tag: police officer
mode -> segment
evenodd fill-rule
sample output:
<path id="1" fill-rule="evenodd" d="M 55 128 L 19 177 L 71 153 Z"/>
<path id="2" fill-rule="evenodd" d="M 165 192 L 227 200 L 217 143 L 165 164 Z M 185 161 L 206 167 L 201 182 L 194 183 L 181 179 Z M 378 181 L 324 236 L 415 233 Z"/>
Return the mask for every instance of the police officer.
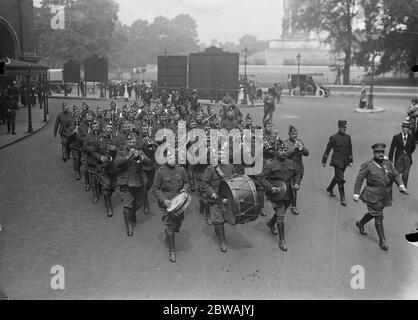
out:
<path id="1" fill-rule="evenodd" d="M 389 156 L 389 160 L 393 162 L 397 170 L 402 176 L 403 183 L 407 188 L 410 168 L 412 164 L 412 154 L 415 150 L 416 145 L 414 139 L 413 135 L 409 133 L 411 125 L 410 121 L 404 121 L 402 124 L 402 132 L 398 134 L 393 136 L 392 141 L 390 147 Z"/>
<path id="2" fill-rule="evenodd" d="M 335 197 L 333 190 L 334 187 L 337 183 L 338 187 L 340 196 L 340 201 L 341 205 L 346 206 L 344 187 L 345 182 L 344 177 L 344 172 L 348 166 L 352 166 L 353 160 L 351 139 L 350 135 L 346 134 L 347 121 L 343 120 L 338 120 L 338 133 L 330 137 L 325 151 L 322 158 L 322 164 L 325 168 L 330 151 L 333 150 L 330 166 L 333 166 L 335 171 L 334 176 L 330 184 L 326 190 L 328 191 L 331 197 Z"/>
<path id="3" fill-rule="evenodd" d="M 54 129 L 54 137 L 58 136 L 57 135 L 57 131 L 60 134 L 62 147 L 62 159 L 64 162 L 68 160 L 69 155 L 69 151 L 67 147 L 67 137 L 70 133 L 69 130 L 69 126 L 71 125 L 73 118 L 72 114 L 69 112 L 68 107 L 64 101 L 62 104 L 62 112 L 59 113 L 56 118 Z"/>
<path id="4" fill-rule="evenodd" d="M 188 176 L 185 170 L 182 166 L 176 164 L 175 159 L 175 155 L 169 150 L 167 157 L 167 163 L 161 166 L 156 172 L 152 188 L 154 194 L 163 213 L 162 220 L 165 226 L 166 243 L 169 250 L 169 260 L 172 262 L 176 262 L 175 248 L 175 232 L 179 232 L 182 222 L 184 219 L 184 213 L 182 213 L 177 216 L 167 213 L 167 209 L 171 204 L 172 198 L 182 191 L 186 191 L 189 192 L 190 184 Z"/>
<path id="5" fill-rule="evenodd" d="M 391 161 L 384 158 L 386 145 L 383 143 L 377 143 L 372 146 L 373 152 L 373 158 L 362 164 L 358 175 L 355 182 L 353 199 L 357 202 L 361 199 L 367 206 L 368 211 L 361 220 L 356 222 L 356 226 L 358 227 L 361 234 L 366 235 L 364 228 L 365 224 L 374 218 L 375 220 L 375 227 L 377 231 L 379 239 L 379 245 L 382 250 L 388 250 L 384 234 L 383 221 L 383 209 L 392 205 L 392 186 L 393 180 L 398 186 L 400 192 L 407 193 L 406 189 L 399 174 Z M 364 179 L 366 179 L 366 186 L 360 194 L 360 191 Z"/>
<path id="6" fill-rule="evenodd" d="M 115 166 L 120 170 L 117 179 L 117 186 L 119 186 L 123 205 L 123 214 L 128 236 L 133 236 L 133 229 L 130 222 L 136 222 L 136 211 L 142 206 L 144 190 L 146 183 L 146 175 L 142 169 L 142 165 L 151 163 L 150 159 L 145 154 L 142 150 L 137 149 L 136 142 L 136 135 L 129 133 L 126 139 L 126 146 L 118 152 L 114 161 Z"/>
<path id="7" fill-rule="evenodd" d="M 227 199 L 221 199 L 219 193 L 219 186 L 222 179 L 230 178 L 236 175 L 235 169 L 233 164 L 218 164 L 216 165 L 211 165 L 207 167 L 204 173 L 202 184 L 202 188 L 206 195 L 210 206 L 210 217 L 214 227 L 215 234 L 218 236 L 220 252 L 226 252 L 227 250 L 225 240 L 225 231 L 224 226 L 225 220 L 223 211 L 225 210 L 223 205 L 227 204 Z"/>
<path id="8" fill-rule="evenodd" d="M 277 222 L 277 226 L 279 237 L 279 248 L 283 251 L 287 251 L 287 247 L 285 242 L 284 227 L 284 221 L 287 208 L 291 205 L 294 192 L 291 190 L 298 191 L 301 179 L 301 174 L 300 167 L 295 165 L 294 161 L 286 157 L 287 148 L 281 140 L 278 140 L 275 145 L 276 157 L 272 160 L 267 162 L 264 166 L 262 174 L 258 177 L 260 182 L 265 189 L 275 212 L 271 220 L 267 222 L 267 225 L 273 234 L 277 234 L 275 227 Z M 286 187 L 284 188 L 283 183 Z"/>
<path id="9" fill-rule="evenodd" d="M 301 173 L 301 181 L 304 173 L 304 166 L 302 160 L 303 155 L 305 157 L 309 156 L 309 152 L 307 148 L 303 144 L 302 140 L 298 139 L 298 130 L 293 126 L 289 124 L 289 138 L 284 143 L 287 148 L 287 152 L 286 154 L 288 158 L 293 160 L 296 166 L 298 166 Z M 297 191 L 294 191 L 291 209 L 291 212 L 296 215 L 300 214 L 297 208 Z"/>

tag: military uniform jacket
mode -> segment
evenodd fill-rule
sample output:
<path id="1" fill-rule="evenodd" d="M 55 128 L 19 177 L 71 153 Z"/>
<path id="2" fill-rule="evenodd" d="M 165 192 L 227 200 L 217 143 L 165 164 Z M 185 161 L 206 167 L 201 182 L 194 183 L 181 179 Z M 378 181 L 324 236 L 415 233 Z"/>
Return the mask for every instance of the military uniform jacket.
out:
<path id="1" fill-rule="evenodd" d="M 338 133 L 329 138 L 329 142 L 328 143 L 322 159 L 322 163 L 326 163 L 329 155 L 330 151 L 333 150 L 332 158 L 331 159 L 330 166 L 338 167 L 339 168 L 344 169 L 351 163 L 353 163 L 352 146 L 351 142 L 351 138 L 348 134 Z"/>
<path id="2" fill-rule="evenodd" d="M 122 150 L 118 151 L 116 156 L 114 160 L 114 164 L 119 170 L 117 181 L 117 186 L 126 185 L 130 187 L 142 187 L 147 183 L 146 178 L 146 174 L 143 172 L 142 167 L 143 164 L 148 164 L 152 161 L 145 155 L 141 149 L 140 153 L 143 157 L 143 161 L 138 163 L 132 159 L 128 159 L 129 151 L 126 147 Z"/>
<path id="3" fill-rule="evenodd" d="M 101 167 L 100 163 L 101 163 L 100 144 L 98 138 L 94 132 L 92 132 L 85 137 L 83 144 L 82 149 L 86 154 L 87 155 L 86 160 L 89 167 L 94 167 L 97 169 L 101 169 Z"/>
<path id="4" fill-rule="evenodd" d="M 382 164 L 377 164 L 373 159 L 361 165 L 359 173 L 356 179 L 354 190 L 354 194 L 359 194 L 360 198 L 363 202 L 383 208 L 391 205 L 392 199 L 392 182 L 394 181 L 398 186 L 402 184 L 401 177 L 390 160 L 383 160 Z M 364 179 L 366 179 L 366 185 L 361 194 L 360 191 Z"/>
<path id="5" fill-rule="evenodd" d="M 81 151 L 83 143 L 83 141 L 85 138 L 87 134 L 87 126 L 83 124 L 78 125 L 78 129 L 75 133 L 74 131 L 76 127 L 74 120 L 69 127 L 70 135 L 68 136 L 69 142 L 69 148 L 72 149 Z"/>
<path id="6" fill-rule="evenodd" d="M 309 152 L 307 148 L 303 145 L 303 149 L 301 151 L 297 148 L 295 148 L 296 142 L 297 141 L 293 142 L 289 139 L 284 142 L 284 143 L 288 150 L 286 154 L 289 159 L 293 160 L 296 166 L 298 166 L 301 172 L 304 173 L 304 168 L 302 160 L 302 156 L 306 156 L 305 157 L 309 156 Z"/>
<path id="7" fill-rule="evenodd" d="M 265 163 L 262 173 L 255 179 L 258 179 L 260 184 L 266 189 L 272 202 L 279 201 L 276 194 L 271 194 L 271 188 L 279 186 L 279 180 L 283 181 L 287 187 L 287 192 L 282 200 L 290 200 L 292 197 L 292 182 L 299 185 L 301 181 L 301 172 L 298 166 L 295 165 L 294 161 L 290 159 L 285 159 L 283 162 L 275 158 Z"/>
<path id="8" fill-rule="evenodd" d="M 237 126 L 237 121 L 235 119 L 231 120 L 227 118 L 221 121 L 220 126 L 221 129 L 225 129 L 229 131 L 230 130 L 235 129 Z"/>
<path id="9" fill-rule="evenodd" d="M 170 200 L 183 189 L 189 191 L 190 187 L 190 182 L 187 174 L 184 168 L 179 165 L 175 165 L 172 169 L 166 164 L 157 170 L 154 178 L 154 182 L 152 188 L 153 193 L 157 199 L 160 206 L 162 206 L 163 201 L 166 199 Z"/>
<path id="10" fill-rule="evenodd" d="M 69 111 L 68 113 L 60 112 L 57 116 L 55 123 L 54 130 L 54 135 L 58 134 L 57 133 L 57 132 L 61 135 L 66 136 L 70 134 L 69 127 L 73 121 L 73 117 L 71 113 Z"/>
<path id="11" fill-rule="evenodd" d="M 230 164 L 221 164 L 217 165 L 211 165 L 207 167 L 204 173 L 202 184 L 202 190 L 209 199 L 213 193 L 219 194 L 219 186 L 221 181 L 226 178 L 230 178 L 235 176 L 235 170 L 234 165 Z M 224 177 L 223 177 L 218 173 L 217 168 L 223 173 Z"/>

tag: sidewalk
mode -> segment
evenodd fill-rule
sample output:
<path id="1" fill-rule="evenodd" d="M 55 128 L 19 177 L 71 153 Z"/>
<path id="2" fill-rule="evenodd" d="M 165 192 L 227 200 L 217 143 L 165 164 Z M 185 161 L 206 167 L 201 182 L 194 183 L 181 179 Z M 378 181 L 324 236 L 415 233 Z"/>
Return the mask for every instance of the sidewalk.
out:
<path id="1" fill-rule="evenodd" d="M 38 104 L 35 108 L 31 108 L 33 133 L 28 133 L 28 109 L 20 106 L 20 110 L 17 111 L 16 122 L 16 135 L 7 134 L 7 124 L 0 124 L 0 150 L 16 142 L 26 138 L 34 133 L 38 131 L 48 123 L 48 121 L 44 122 L 44 109 L 40 109 Z M 47 120 L 49 120 L 49 115 L 47 115 Z"/>

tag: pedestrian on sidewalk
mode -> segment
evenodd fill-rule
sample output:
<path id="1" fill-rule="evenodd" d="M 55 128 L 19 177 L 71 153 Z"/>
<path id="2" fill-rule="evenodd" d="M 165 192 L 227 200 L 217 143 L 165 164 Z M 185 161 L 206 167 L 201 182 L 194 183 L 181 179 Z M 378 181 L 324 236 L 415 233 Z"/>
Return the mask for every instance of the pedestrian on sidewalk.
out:
<path id="1" fill-rule="evenodd" d="M 7 99 L 6 90 L 0 90 L 0 118 L 1 124 L 5 124 L 6 122 L 6 109 L 7 109 L 6 105 Z"/>
<path id="2" fill-rule="evenodd" d="M 16 123 L 16 118 L 17 110 L 19 110 L 18 103 L 18 97 L 13 95 L 7 95 L 6 100 L 6 114 L 7 126 L 8 130 L 7 134 L 10 134 L 10 132 L 14 135 L 16 135 L 15 129 Z"/>

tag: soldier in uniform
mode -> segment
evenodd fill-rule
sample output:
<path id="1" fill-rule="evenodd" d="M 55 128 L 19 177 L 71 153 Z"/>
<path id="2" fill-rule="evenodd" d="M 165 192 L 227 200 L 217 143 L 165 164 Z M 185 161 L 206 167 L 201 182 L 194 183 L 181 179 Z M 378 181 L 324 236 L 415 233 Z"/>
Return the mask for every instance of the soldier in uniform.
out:
<path id="1" fill-rule="evenodd" d="M 343 120 L 338 120 L 338 133 L 330 137 L 325 151 L 322 158 L 322 164 L 325 168 L 330 151 L 333 150 L 330 166 L 334 166 L 335 173 L 333 178 L 330 184 L 326 190 L 328 191 L 331 197 L 335 197 L 333 190 L 334 187 L 337 183 L 338 187 L 340 196 L 340 201 L 341 205 L 346 206 L 344 186 L 345 181 L 344 178 L 344 173 L 347 167 L 348 166 L 352 166 L 353 160 L 351 139 L 350 135 L 346 134 L 347 121 Z"/>
<path id="2" fill-rule="evenodd" d="M 64 162 L 68 160 L 69 156 L 69 151 L 67 147 L 67 137 L 70 133 L 69 130 L 69 126 L 71 125 L 73 118 L 71 113 L 69 112 L 68 107 L 64 101 L 62 104 L 62 112 L 58 114 L 55 122 L 54 129 L 54 137 L 58 136 L 57 135 L 57 131 L 60 134 L 62 147 L 62 159 Z"/>
<path id="3" fill-rule="evenodd" d="M 126 145 L 122 150 L 119 150 L 114 161 L 115 166 L 120 170 L 117 179 L 117 186 L 119 186 L 123 205 L 123 214 L 128 236 L 133 236 L 133 229 L 130 222 L 136 223 L 136 211 L 142 206 L 144 190 L 146 183 L 146 175 L 142 169 L 143 164 L 150 164 L 151 161 L 142 150 L 137 149 L 136 140 L 136 136 L 130 132 L 127 136 Z"/>
<path id="4" fill-rule="evenodd" d="M 231 108 L 229 108 L 226 113 L 227 118 L 223 119 L 220 124 L 220 127 L 229 131 L 230 130 L 235 129 L 237 126 L 237 120 L 235 116 L 234 110 Z"/>
<path id="5" fill-rule="evenodd" d="M 271 220 L 266 223 L 273 235 L 278 233 L 275 227 L 276 222 L 280 241 L 279 242 L 279 248 L 283 251 L 287 251 L 287 247 L 285 242 L 284 225 L 284 221 L 287 208 L 291 205 L 294 192 L 291 190 L 298 191 L 301 178 L 301 172 L 299 166 L 295 165 L 294 161 L 286 157 L 287 148 L 281 140 L 278 140 L 275 145 L 276 157 L 272 160 L 268 161 L 264 166 L 262 174 L 258 177 L 261 184 L 265 189 L 275 212 Z M 284 195 L 280 194 L 284 192 L 280 187 L 284 183 L 286 186 L 286 191 Z"/>
<path id="6" fill-rule="evenodd" d="M 236 174 L 235 169 L 233 164 L 219 164 L 215 165 L 211 165 L 207 167 L 204 173 L 202 184 L 202 188 L 207 197 L 210 207 L 210 217 L 214 227 L 215 234 L 217 235 L 221 252 L 226 252 L 227 250 L 225 240 L 225 231 L 224 226 L 225 220 L 223 211 L 225 210 L 223 205 L 227 204 L 227 200 L 221 199 L 219 193 L 219 186 L 222 179 L 234 177 Z"/>
<path id="7" fill-rule="evenodd" d="M 91 125 L 91 131 L 87 135 L 84 140 L 83 144 L 82 149 L 86 154 L 86 165 L 84 174 L 86 175 L 86 170 L 88 175 L 88 184 L 92 186 L 93 199 L 93 203 L 97 203 L 99 201 L 100 193 L 99 187 L 97 179 L 97 175 L 101 167 L 100 162 L 102 159 L 102 155 L 98 152 L 100 152 L 100 144 L 98 136 L 100 129 L 99 123 L 97 121 L 93 121 Z M 88 114 L 86 118 L 91 118 Z"/>
<path id="8" fill-rule="evenodd" d="M 73 121 L 69 129 L 71 133 L 69 135 L 67 140 L 68 144 L 68 149 L 70 150 L 73 161 L 73 166 L 76 176 L 76 180 L 80 180 L 81 176 L 81 171 L 80 173 L 81 166 L 82 146 L 84 137 L 86 136 L 87 132 L 81 125 L 81 119 L 77 111 L 74 115 Z"/>
<path id="9" fill-rule="evenodd" d="M 390 147 L 389 156 L 389 160 L 393 162 L 397 170 L 402 176 L 403 183 L 407 188 L 410 168 L 412 164 L 412 154 L 415 150 L 416 146 L 413 135 L 409 134 L 409 131 L 412 124 L 408 121 L 404 121 L 402 125 L 402 132 L 398 134 L 393 136 L 392 141 Z"/>
<path id="10" fill-rule="evenodd" d="M 375 220 L 375 227 L 377 231 L 379 239 L 379 245 L 382 250 L 388 250 L 384 234 L 383 221 L 383 209 L 392 205 L 392 185 L 394 181 L 397 184 L 400 192 L 407 193 L 406 189 L 399 174 L 391 161 L 384 159 L 384 155 L 386 146 L 384 143 L 377 143 L 372 146 L 374 158 L 362 164 L 358 175 L 355 182 L 353 200 L 357 202 L 361 199 L 367 206 L 368 211 L 361 220 L 356 222 L 356 226 L 359 228 L 359 232 L 363 235 L 367 234 L 364 228 L 365 224 L 374 218 Z M 366 179 L 366 186 L 360 194 L 360 191 L 364 179 Z"/>
<path id="11" fill-rule="evenodd" d="M 167 209 L 171 204 L 171 199 L 181 191 L 185 191 L 189 192 L 190 186 L 188 175 L 183 167 L 175 163 L 175 155 L 169 152 L 167 156 L 167 163 L 161 166 L 156 172 L 152 188 L 154 194 L 163 213 L 162 220 L 165 226 L 166 243 L 169 250 L 169 260 L 172 262 L 176 262 L 175 248 L 175 232 L 179 232 L 182 222 L 184 219 L 184 212 L 177 216 L 168 213 Z"/>
<path id="12" fill-rule="evenodd" d="M 100 183 L 103 194 L 104 202 L 106 208 L 107 216 L 112 217 L 113 215 L 113 209 L 111 199 L 113 193 L 115 188 L 116 184 L 117 175 L 118 171 L 114 163 L 117 152 L 121 147 L 121 139 L 113 134 L 113 127 L 111 121 L 105 125 L 104 130 L 99 136 L 99 152 L 102 156 L 100 160 L 101 162 L 101 170 L 98 174 L 98 182 Z"/>
<path id="13" fill-rule="evenodd" d="M 301 181 L 304 173 L 304 168 L 302 158 L 304 155 L 305 157 L 309 156 L 309 152 L 300 139 L 298 139 L 298 130 L 293 126 L 289 124 L 289 139 L 284 142 L 284 143 L 287 148 L 287 152 L 286 154 L 289 159 L 293 160 L 296 166 L 298 166 L 301 173 Z M 297 192 L 295 191 L 293 195 L 291 210 L 292 214 L 298 215 L 299 213 L 297 206 Z"/>
<path id="14" fill-rule="evenodd" d="M 276 141 L 280 139 L 277 131 L 273 131 L 273 126 L 271 121 L 267 120 L 264 124 L 264 132 L 263 137 L 264 141 L 263 152 L 263 156 L 265 160 L 269 160 L 274 158 L 274 149 Z"/>

